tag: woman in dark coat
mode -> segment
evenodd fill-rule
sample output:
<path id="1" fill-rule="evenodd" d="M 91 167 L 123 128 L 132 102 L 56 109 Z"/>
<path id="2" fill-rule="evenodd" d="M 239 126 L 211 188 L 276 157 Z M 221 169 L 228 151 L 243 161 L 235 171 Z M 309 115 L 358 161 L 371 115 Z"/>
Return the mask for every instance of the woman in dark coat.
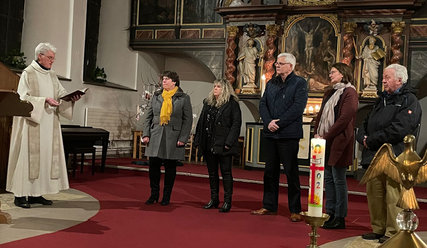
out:
<path id="1" fill-rule="evenodd" d="M 317 118 L 314 131 L 316 137 L 326 139 L 325 178 L 326 213 L 330 215 L 329 219 L 323 226 L 323 228 L 330 229 L 345 229 L 345 218 L 347 214 L 348 195 L 346 179 L 346 171 L 348 166 L 352 164 L 353 160 L 354 131 L 355 121 L 358 105 L 358 95 L 352 83 L 353 79 L 352 71 L 350 67 L 343 63 L 335 63 L 331 69 L 329 75 L 333 88 L 325 92 L 321 108 Z"/>
<path id="2" fill-rule="evenodd" d="M 170 200 L 172 190 L 176 175 L 176 164 L 178 160 L 184 160 L 185 152 L 184 145 L 188 140 L 192 125 L 192 108 L 189 96 L 183 92 L 179 85 L 179 77 L 176 72 L 165 71 L 162 75 L 162 88 L 154 93 L 144 117 L 143 126 L 143 135 L 142 142 L 147 145 L 145 155 L 149 157 L 149 172 L 151 195 L 145 204 L 152 204 L 158 201 L 160 188 L 160 174 L 161 176 L 160 166 L 164 163 L 165 171 L 163 197 L 160 205 L 168 205 Z"/>
<path id="3" fill-rule="evenodd" d="M 201 151 L 207 164 L 210 184 L 211 200 L 203 207 L 206 209 L 217 208 L 219 204 L 219 183 L 218 164 L 223 178 L 224 194 L 224 203 L 218 212 L 229 212 L 231 208 L 232 195 L 233 189 L 232 166 L 232 155 L 238 154 L 238 138 L 240 134 L 241 122 L 241 112 L 238 101 L 238 97 L 236 96 L 232 87 L 226 80 L 214 80 L 213 88 L 209 95 L 204 101 L 203 108 L 197 125 L 194 143 Z"/>

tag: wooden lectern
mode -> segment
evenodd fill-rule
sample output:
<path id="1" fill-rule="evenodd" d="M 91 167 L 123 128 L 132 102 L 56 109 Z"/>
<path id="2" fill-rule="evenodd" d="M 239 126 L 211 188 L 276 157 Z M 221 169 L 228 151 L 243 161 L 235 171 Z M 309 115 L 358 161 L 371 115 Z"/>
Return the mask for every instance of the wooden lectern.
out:
<path id="1" fill-rule="evenodd" d="M 10 138 L 13 116 L 30 116 L 30 112 L 33 110 L 33 106 L 28 102 L 21 101 L 19 96 L 16 91 L 19 83 L 19 76 L 7 68 L 4 64 L 0 63 L 0 135 L 0 192 L 5 192 L 6 184 Z M 10 223 L 11 219 L 9 214 L 0 211 L 0 224 Z"/>

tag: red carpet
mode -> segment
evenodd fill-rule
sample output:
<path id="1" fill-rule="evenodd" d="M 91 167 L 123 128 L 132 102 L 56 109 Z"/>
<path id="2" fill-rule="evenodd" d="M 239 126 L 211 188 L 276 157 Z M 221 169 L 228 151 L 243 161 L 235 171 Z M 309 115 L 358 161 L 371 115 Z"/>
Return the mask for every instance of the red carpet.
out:
<path id="1" fill-rule="evenodd" d="M 91 247 L 209 247 L 252 247 L 256 248 L 265 247 L 295 248 L 305 247 L 309 242 L 308 234 L 311 229 L 303 223 L 292 223 L 288 220 L 288 216 L 286 188 L 281 188 L 279 212 L 277 216 L 250 216 L 250 210 L 261 207 L 262 191 L 262 185 L 243 183 L 235 183 L 232 209 L 230 213 L 221 214 L 216 210 L 205 210 L 200 207 L 209 200 L 209 188 L 207 179 L 184 176 L 178 176 L 175 185 L 170 205 L 164 207 L 157 204 L 150 206 L 143 204 L 149 195 L 148 173 L 122 170 L 106 169 L 106 173 L 97 173 L 92 177 L 88 171 L 83 174 L 77 173 L 76 179 L 71 179 L 71 187 L 86 192 L 99 200 L 101 208 L 99 213 L 88 221 L 75 226 L 55 233 L 17 241 L 1 245 L 1 247 L 42 247 L 46 248 Z M 359 235 L 369 231 L 369 218 L 365 197 L 350 195 L 349 200 L 349 215 L 346 220 L 347 230 L 319 230 L 320 237 L 317 244 L 322 244 L 347 237 Z M 416 211 L 420 221 L 419 230 L 427 231 L 427 217 L 426 204 L 420 203 L 421 210 Z M 306 210 L 307 193 L 304 189 L 302 203 Z M 178 170 L 184 170 L 185 166 Z"/>

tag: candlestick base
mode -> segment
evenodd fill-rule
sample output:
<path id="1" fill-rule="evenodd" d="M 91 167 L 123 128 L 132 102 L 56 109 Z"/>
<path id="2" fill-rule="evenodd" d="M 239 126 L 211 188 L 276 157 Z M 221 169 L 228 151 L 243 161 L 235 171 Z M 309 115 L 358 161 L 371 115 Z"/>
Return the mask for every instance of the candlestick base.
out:
<path id="1" fill-rule="evenodd" d="M 309 233 L 310 239 L 310 244 L 305 247 L 310 248 L 317 248 L 320 246 L 317 246 L 317 239 L 319 236 L 317 233 L 317 228 L 323 225 L 326 220 L 329 219 L 329 215 L 327 214 L 322 214 L 322 217 L 319 217 L 309 216 L 307 212 L 301 212 L 300 214 L 302 215 L 304 220 L 311 228 L 311 232 Z"/>

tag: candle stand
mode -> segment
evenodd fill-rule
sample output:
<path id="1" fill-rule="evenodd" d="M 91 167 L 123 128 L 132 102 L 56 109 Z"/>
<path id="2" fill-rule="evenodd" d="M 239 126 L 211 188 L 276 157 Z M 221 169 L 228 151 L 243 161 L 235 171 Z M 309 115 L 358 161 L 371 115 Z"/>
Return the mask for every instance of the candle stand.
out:
<path id="1" fill-rule="evenodd" d="M 329 215 L 327 214 L 322 214 L 322 216 L 320 217 L 309 216 L 307 212 L 301 212 L 300 214 L 302 215 L 304 220 L 307 224 L 311 226 L 311 232 L 309 233 L 310 239 L 310 244 L 305 247 L 308 248 L 317 248 L 320 246 L 317 246 L 317 239 L 319 236 L 317 233 L 317 228 L 323 225 L 325 221 L 329 218 Z"/>

